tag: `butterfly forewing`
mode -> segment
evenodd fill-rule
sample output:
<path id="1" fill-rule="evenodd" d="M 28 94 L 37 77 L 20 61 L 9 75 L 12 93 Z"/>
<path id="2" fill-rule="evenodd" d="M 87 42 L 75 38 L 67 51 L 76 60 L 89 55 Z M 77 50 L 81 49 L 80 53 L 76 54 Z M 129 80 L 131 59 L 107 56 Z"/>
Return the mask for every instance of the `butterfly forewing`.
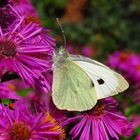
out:
<path id="1" fill-rule="evenodd" d="M 53 73 L 54 71 L 53 87 L 52 91 L 53 89 L 52 97 L 55 105 L 60 109 L 62 109 L 72 111 L 83 111 L 91 109 L 96 103 L 97 101 L 97 97 L 94 86 L 91 79 L 90 78 L 84 70 L 78 66 L 78 65 L 71 61 L 68 60 L 64 63 L 60 65 L 62 66 L 58 67 L 54 67 Z"/>
<path id="2" fill-rule="evenodd" d="M 97 99 L 101 99 L 107 97 L 112 96 L 127 89 L 129 85 L 128 84 L 126 80 L 119 74 L 112 70 L 108 67 L 104 65 L 103 64 L 89 58 L 88 58 L 81 56 L 72 55 L 71 58 L 71 60 L 81 67 L 87 74 L 91 79 L 93 82 L 94 83 L 97 94 Z"/>

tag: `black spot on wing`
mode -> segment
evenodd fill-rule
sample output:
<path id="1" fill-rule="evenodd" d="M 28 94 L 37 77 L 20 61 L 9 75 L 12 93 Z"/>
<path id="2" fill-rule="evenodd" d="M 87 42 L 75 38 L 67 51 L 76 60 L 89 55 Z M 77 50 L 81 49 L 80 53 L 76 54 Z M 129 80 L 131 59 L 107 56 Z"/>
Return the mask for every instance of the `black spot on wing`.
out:
<path id="1" fill-rule="evenodd" d="M 102 79 L 98 79 L 97 81 L 100 85 L 104 84 L 104 80 Z"/>

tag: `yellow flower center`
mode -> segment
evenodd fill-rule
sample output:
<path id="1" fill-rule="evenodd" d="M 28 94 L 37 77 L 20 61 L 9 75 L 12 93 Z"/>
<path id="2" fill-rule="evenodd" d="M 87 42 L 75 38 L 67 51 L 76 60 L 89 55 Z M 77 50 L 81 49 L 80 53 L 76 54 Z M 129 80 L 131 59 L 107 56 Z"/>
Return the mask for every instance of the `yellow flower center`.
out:
<path id="1" fill-rule="evenodd" d="M 13 3 L 18 4 L 20 3 L 20 0 L 13 0 Z"/>
<path id="2" fill-rule="evenodd" d="M 15 85 L 10 83 L 11 84 L 8 84 L 9 89 L 13 90 L 14 92 L 16 89 Z"/>
<path id="3" fill-rule="evenodd" d="M 36 16 L 31 14 L 28 14 L 25 20 L 25 22 L 26 24 L 31 22 L 40 23 L 42 22 L 40 20 L 39 17 Z"/>
<path id="4" fill-rule="evenodd" d="M 120 56 L 120 60 L 125 61 L 128 59 L 129 53 L 127 52 L 123 52 Z"/>
<path id="5" fill-rule="evenodd" d="M 137 65 L 136 66 L 136 70 L 140 71 L 140 64 L 139 64 Z"/>
<path id="6" fill-rule="evenodd" d="M 103 114 L 105 109 L 105 105 L 102 103 L 100 103 L 96 105 L 93 109 L 91 113 L 93 116 L 99 116 Z"/>
<path id="7" fill-rule="evenodd" d="M 12 56 L 13 58 L 16 54 L 16 48 L 15 44 L 9 41 L 4 41 L 0 42 L 0 49 L 1 55 L 8 56 L 6 57 Z"/>
<path id="8" fill-rule="evenodd" d="M 60 125 L 58 121 L 56 121 L 47 111 L 46 120 L 47 121 L 48 121 L 53 124 L 55 125 L 53 127 L 49 127 L 48 130 L 51 131 L 60 131 L 61 132 L 57 138 L 54 138 L 54 140 L 65 139 L 65 137 L 66 137 L 64 128 Z"/>
<path id="9" fill-rule="evenodd" d="M 25 123 L 21 122 L 15 122 L 10 130 L 9 135 L 11 140 L 29 140 L 31 133 L 30 129 Z"/>

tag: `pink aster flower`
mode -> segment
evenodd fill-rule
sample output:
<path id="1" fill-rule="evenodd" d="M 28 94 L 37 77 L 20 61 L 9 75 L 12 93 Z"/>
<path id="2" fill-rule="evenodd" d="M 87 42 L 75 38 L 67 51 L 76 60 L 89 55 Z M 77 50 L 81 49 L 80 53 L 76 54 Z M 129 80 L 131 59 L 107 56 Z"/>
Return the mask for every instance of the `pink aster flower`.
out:
<path id="1" fill-rule="evenodd" d="M 33 113 L 29 108 L 21 106 L 22 102 L 19 102 L 15 104 L 15 106 L 14 110 L 10 110 L 9 108 L 3 107 L 3 112 L 4 114 L 2 119 L 0 119 L 0 139 L 5 140 L 51 140 L 58 139 L 60 140 L 66 137 L 65 136 L 64 130 L 60 125 L 59 123 L 55 121 L 55 119 L 51 117 L 47 111 L 47 113 L 43 112 L 40 113 L 36 112 Z"/>
<path id="2" fill-rule="evenodd" d="M 38 94 L 39 92 L 39 95 L 47 93 L 51 91 L 52 83 L 52 72 L 50 71 L 46 72 L 43 72 L 41 76 L 37 79 L 35 79 L 36 83 L 35 81 L 35 89 Z"/>
<path id="3" fill-rule="evenodd" d="M 140 134 L 138 134 L 135 140 L 140 140 Z"/>
<path id="4" fill-rule="evenodd" d="M 4 98 L 13 99 L 20 99 L 20 97 L 12 87 L 7 84 L 7 82 L 5 83 L 0 84 L 0 98 Z"/>
<path id="5" fill-rule="evenodd" d="M 132 114 L 131 116 L 131 120 L 133 124 L 133 127 L 136 128 L 139 126 L 140 126 L 140 115 L 138 114 Z"/>
<path id="6" fill-rule="evenodd" d="M 68 119 L 67 122 L 69 122 L 74 121 L 76 124 L 76 120 L 80 119 L 79 120 L 79 121 L 70 131 L 70 135 L 72 135 L 72 138 L 75 139 L 79 138 L 79 140 L 108 140 L 111 138 L 113 138 L 119 140 L 118 134 L 119 135 L 128 136 L 130 135 L 132 130 L 132 126 L 131 123 L 128 122 L 127 118 L 123 116 L 120 112 L 117 111 L 116 106 L 116 102 L 115 102 L 109 98 L 101 101 L 91 110 L 82 114 L 80 114 L 75 117 Z"/>
<path id="7" fill-rule="evenodd" d="M 37 24 L 31 22 L 27 24 L 24 24 L 24 18 L 21 18 L 19 22 L 16 24 L 14 28 L 13 28 L 9 31 L 5 33 L 4 34 L 0 27 L 0 48 L 1 46 L 0 53 L 0 66 L 5 69 L 5 68 L 9 71 L 13 71 L 20 75 L 27 83 L 31 85 L 34 84 L 34 78 L 38 78 L 41 74 L 41 72 L 46 71 L 49 69 L 51 69 L 51 63 L 49 57 L 47 57 L 53 49 L 54 48 L 49 45 L 43 44 L 41 42 L 36 43 L 32 43 L 32 40 L 37 38 L 38 35 L 40 38 L 43 30 L 44 29 Z"/>
<path id="8" fill-rule="evenodd" d="M 82 54 L 85 56 L 89 57 L 93 57 L 94 53 L 94 49 L 92 47 L 88 46 L 83 46 L 82 50 Z"/>
<path id="9" fill-rule="evenodd" d="M 7 86 L 7 87 L 14 91 L 18 91 L 30 88 L 30 86 L 25 83 L 22 79 L 13 79 L 15 80 L 11 80 L 3 83 Z"/>
<path id="10" fill-rule="evenodd" d="M 140 78 L 140 58 L 139 54 L 131 54 L 129 57 L 129 61 L 128 59 L 129 63 L 129 67 L 130 66 L 128 70 L 129 74 L 130 74 L 132 79 L 136 82 L 139 82 Z"/>
<path id="11" fill-rule="evenodd" d="M 134 94 L 132 95 L 133 98 L 132 99 L 135 103 L 137 103 L 137 105 L 139 105 L 140 106 L 140 89 L 139 89 L 139 85 L 138 85 L 138 87 L 134 88 Z M 139 83 L 138 83 L 139 84 Z"/>
<path id="12" fill-rule="evenodd" d="M 10 0 L 11 3 L 15 10 L 19 12 L 17 13 L 20 13 L 20 15 L 23 15 L 21 16 L 31 14 L 37 16 L 38 16 L 38 14 L 35 8 L 32 4 L 30 0 Z"/>
<path id="13" fill-rule="evenodd" d="M 49 35 L 50 30 L 45 28 L 45 29 L 42 30 L 39 35 L 34 37 L 34 38 L 29 40 L 29 41 L 26 42 L 27 44 L 30 43 L 38 45 L 42 44 L 43 45 L 50 46 L 51 47 L 50 52 L 49 50 L 47 54 L 49 54 L 49 56 L 47 56 L 45 55 L 44 57 L 48 57 L 46 58 L 51 59 L 52 57 L 52 56 L 54 49 L 53 48 L 56 44 L 56 40 Z M 39 23 L 38 25 L 40 26 Z M 41 55 L 43 56 L 43 54 Z"/>
<path id="14" fill-rule="evenodd" d="M 117 51 L 115 53 L 109 56 L 108 63 L 110 67 L 115 68 L 122 69 L 120 70 L 127 71 L 129 68 L 129 64 L 130 64 L 128 60 L 128 59 L 130 55 L 131 54 L 127 52 L 123 52 Z"/>
<path id="15" fill-rule="evenodd" d="M 69 52 L 70 53 L 74 54 L 75 50 L 74 45 L 72 43 L 68 43 L 67 48 Z"/>
<path id="16" fill-rule="evenodd" d="M 0 8 L 0 22 L 1 30 L 2 28 L 3 32 L 7 32 L 5 31 L 9 30 L 9 28 L 13 26 L 15 23 L 16 25 L 16 21 L 19 20 L 20 16 L 17 12 L 13 11 L 13 10 L 10 5 L 8 5 L 2 8 Z"/>
<path id="17" fill-rule="evenodd" d="M 134 82 L 138 83 L 140 79 L 140 58 L 139 54 L 134 53 L 122 52 L 117 51 L 109 57 L 108 62 L 109 66 L 113 68 L 116 68 L 120 70 L 125 73 L 126 76 L 128 80 Z"/>

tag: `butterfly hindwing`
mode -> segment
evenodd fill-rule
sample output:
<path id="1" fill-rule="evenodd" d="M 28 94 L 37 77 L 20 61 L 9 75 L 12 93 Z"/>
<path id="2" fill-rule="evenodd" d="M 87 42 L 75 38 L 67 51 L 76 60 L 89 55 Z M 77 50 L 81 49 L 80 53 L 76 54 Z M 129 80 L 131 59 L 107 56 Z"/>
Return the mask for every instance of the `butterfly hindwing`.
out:
<path id="1" fill-rule="evenodd" d="M 71 61 L 66 62 L 68 63 L 60 64 L 62 65 L 58 68 L 54 68 L 53 73 L 54 74 L 53 85 L 52 92 L 53 90 L 52 96 L 54 103 L 59 109 L 65 109 L 71 111 L 83 111 L 91 109 L 96 103 L 97 101 L 97 97 L 94 86 L 91 79 L 90 78 L 78 65 Z"/>
<path id="2" fill-rule="evenodd" d="M 71 60 L 81 67 L 87 74 L 91 79 L 93 82 L 94 83 L 97 94 L 97 99 L 100 99 L 115 95 L 116 94 L 123 91 L 127 89 L 129 85 L 128 84 L 127 82 L 122 76 L 103 64 L 89 58 L 88 58 L 81 56 L 71 55 Z"/>

